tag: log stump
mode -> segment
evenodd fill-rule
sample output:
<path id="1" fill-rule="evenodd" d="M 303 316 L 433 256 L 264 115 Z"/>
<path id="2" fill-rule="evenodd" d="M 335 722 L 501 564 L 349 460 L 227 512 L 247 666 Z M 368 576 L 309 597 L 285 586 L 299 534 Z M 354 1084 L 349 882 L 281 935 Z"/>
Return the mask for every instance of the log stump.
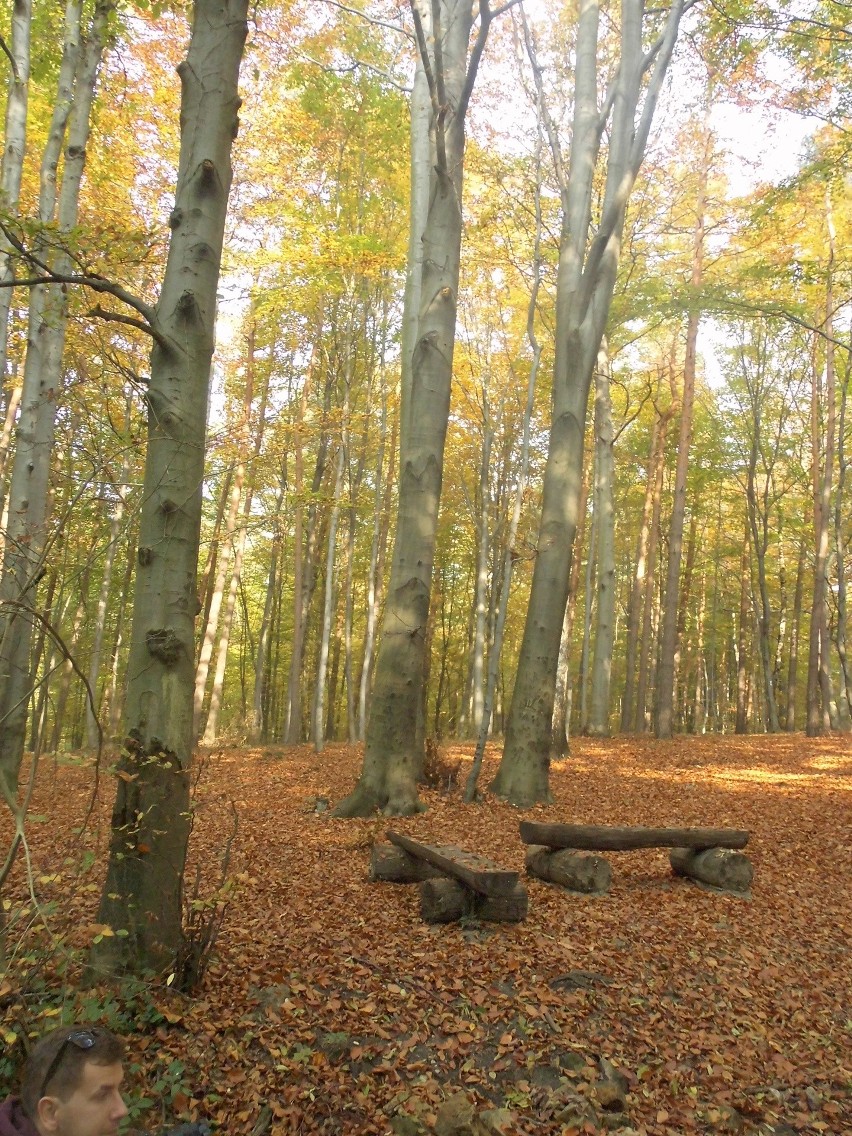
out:
<path id="1" fill-rule="evenodd" d="M 675 873 L 724 890 L 741 894 L 749 890 L 753 877 L 753 866 L 745 853 L 727 848 L 710 848 L 702 850 L 687 848 L 673 848 L 669 855 L 671 867 Z"/>
<path id="2" fill-rule="evenodd" d="M 422 919 L 428 923 L 447 923 L 456 921 L 464 917 L 476 918 L 488 922 L 519 922 L 526 918 L 528 906 L 527 892 L 523 884 L 518 883 L 510 894 L 490 897 L 478 895 L 456 880 L 445 876 L 422 881 L 420 885 L 420 911 Z"/>
<path id="3" fill-rule="evenodd" d="M 567 849 L 558 850 L 539 845 L 532 845 L 526 851 L 525 862 L 527 873 L 543 880 L 554 883 L 573 891 L 586 894 L 604 894 L 610 889 L 612 874 L 610 864 L 605 858 L 590 851 Z"/>
<path id="4" fill-rule="evenodd" d="M 376 844 L 372 846 L 369 874 L 370 881 L 380 881 L 406 883 L 419 882 L 444 875 L 440 869 L 415 856 L 401 848 L 391 844 Z"/>

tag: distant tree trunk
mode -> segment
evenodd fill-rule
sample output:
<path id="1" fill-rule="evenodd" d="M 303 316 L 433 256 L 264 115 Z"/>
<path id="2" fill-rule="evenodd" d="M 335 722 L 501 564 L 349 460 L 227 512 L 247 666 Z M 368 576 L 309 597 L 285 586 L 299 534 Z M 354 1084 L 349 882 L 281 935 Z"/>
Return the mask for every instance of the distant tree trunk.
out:
<path id="1" fill-rule="evenodd" d="M 737 669 L 735 734 L 746 734 L 748 730 L 749 690 L 748 675 L 749 671 L 748 652 L 748 629 L 751 617 L 749 598 L 750 590 L 749 551 L 749 532 L 747 526 L 743 544 L 740 567 L 740 594 L 736 657 Z"/>
<path id="2" fill-rule="evenodd" d="M 849 552 L 849 541 L 845 525 L 845 483 L 848 464 L 845 451 L 846 415 L 852 370 L 852 353 L 847 352 L 847 362 L 841 388 L 837 435 L 837 482 L 834 507 L 834 549 L 836 569 L 836 601 L 837 607 L 836 644 L 842 675 L 844 707 L 844 724 L 847 729 L 852 725 L 852 669 L 847 650 L 847 608 L 846 559 Z"/>
<path id="3" fill-rule="evenodd" d="M 316 752 L 321 753 L 324 748 L 324 714 L 327 668 L 332 627 L 333 601 L 335 590 L 336 543 L 345 464 L 347 456 L 347 443 L 345 437 L 338 445 L 331 513 L 328 525 L 324 599 L 319 652 L 312 717 L 312 738 Z"/>
<path id="4" fill-rule="evenodd" d="M 664 597 L 656 687 L 655 733 L 658 738 L 670 738 L 673 732 L 676 656 L 678 649 L 678 601 L 690 447 L 692 438 L 697 348 L 700 313 L 697 309 L 688 313 L 676 472 L 668 545 L 669 556 Z M 696 298 L 702 282 L 705 232 L 707 187 L 714 141 L 709 119 L 711 99 L 708 91 L 693 233 L 691 284 L 692 293 Z"/>
<path id="5" fill-rule="evenodd" d="M 474 625 L 471 658 L 469 730 L 472 735 L 477 737 L 482 721 L 485 692 L 485 661 L 488 599 L 487 595 L 489 574 L 490 544 L 490 471 L 493 432 L 487 391 L 483 391 L 483 440 L 480 464 L 479 493 L 479 507 L 477 521 L 477 551 L 474 593 Z"/>
<path id="6" fill-rule="evenodd" d="M 634 729 L 638 733 L 648 732 L 651 727 L 649 708 L 649 688 L 652 671 L 652 650 L 658 624 L 657 554 L 661 536 L 661 528 L 663 485 L 666 463 L 665 456 L 669 417 L 668 413 L 661 418 L 659 442 L 655 457 L 656 464 L 654 475 L 651 522 L 648 547 L 648 563 L 641 601 L 642 605 L 642 616 L 639 646 L 638 672 Z"/>
<path id="7" fill-rule="evenodd" d="M 793 606 L 787 678 L 786 730 L 793 733 L 796 729 L 797 688 L 798 686 L 798 661 L 801 621 L 804 596 L 804 584 L 806 561 L 805 543 L 800 541 Z"/>
<path id="8" fill-rule="evenodd" d="M 570 165 L 566 171 L 552 119 L 546 119 L 560 185 L 563 218 L 557 274 L 556 319 L 552 420 L 544 480 L 538 547 L 502 761 L 492 788 L 519 807 L 550 800 L 549 770 L 556 671 L 578 514 L 589 387 L 614 290 L 628 198 L 641 164 L 656 103 L 671 57 L 682 12 L 680 0 L 672 4 L 650 55 L 643 55 L 643 6 L 636 0 L 623 0 L 621 7 L 620 56 L 607 109 L 612 111 L 601 214 L 593 237 L 591 233 L 592 204 L 600 139 L 606 118 L 597 105 L 599 79 L 597 57 L 600 12 L 596 0 L 582 0 L 577 31 L 574 105 Z M 541 75 L 531 43 L 529 52 L 537 87 L 541 90 Z"/>
<path id="9" fill-rule="evenodd" d="M 432 28 L 428 43 L 417 4 L 413 9 L 420 50 L 428 80 L 432 110 L 432 161 L 428 218 L 424 227 L 421 299 L 416 342 L 412 354 L 412 378 L 409 402 L 403 405 L 397 530 L 361 776 L 354 792 L 337 806 L 337 816 L 367 815 L 378 807 L 392 814 L 409 814 L 419 809 L 416 780 L 424 756 L 418 740 L 424 689 L 426 639 L 451 384 L 462 226 L 462 182 L 465 114 L 492 15 L 484 2 L 480 9 L 480 29 L 468 61 L 473 14 L 470 4 L 459 0 L 438 0 L 432 7 Z"/>
<path id="10" fill-rule="evenodd" d="M 325 476 L 329 442 L 327 423 L 331 391 L 331 377 L 326 375 L 323 410 L 323 423 L 317 451 L 311 488 L 311 502 L 306 511 L 304 492 L 304 452 L 301 426 L 306 420 L 309 395 L 315 369 L 319 364 L 319 345 L 315 341 L 310 364 L 302 388 L 294 449 L 294 505 L 293 626 L 287 697 L 285 740 L 286 744 L 298 744 L 302 739 L 303 720 L 302 711 L 302 696 L 303 666 L 309 609 L 315 586 L 315 561 L 318 542 L 316 498 Z"/>
<path id="11" fill-rule="evenodd" d="M 824 394 L 821 386 L 816 345 L 812 366 L 811 428 L 814 532 L 815 553 L 808 663 L 806 733 L 809 737 L 819 736 L 830 728 L 831 690 L 830 686 L 828 618 L 826 597 L 830 536 L 830 516 L 833 475 L 836 402 L 836 381 L 833 333 L 833 277 L 835 254 L 835 233 L 830 198 L 826 198 L 826 217 L 829 242 L 829 259 L 826 288 L 826 316 L 823 326 L 825 333 Z M 820 408 L 824 398 L 825 424 L 820 423 Z"/>
<path id="12" fill-rule="evenodd" d="M 128 492 L 129 458 L 125 456 L 123 463 L 119 484 L 116 488 L 117 498 L 113 507 L 108 544 L 105 553 L 101 586 L 96 609 L 92 644 L 89 663 L 88 680 L 95 702 L 95 709 L 98 705 L 97 694 L 100 675 L 103 646 L 114 564 L 121 540 L 126 497 Z M 101 735 L 98 719 L 87 701 L 86 714 L 86 734 L 87 746 L 90 751 L 97 750 Z"/>
<path id="13" fill-rule="evenodd" d="M 18 208 L 26 143 L 30 73 L 30 54 L 32 15 L 32 0 L 13 0 L 11 8 L 11 21 L 9 51 L 11 69 L 7 97 L 3 148 L 0 160 L 0 208 L 8 215 L 15 215 Z M 5 389 L 9 321 L 14 289 L 6 285 L 13 277 L 9 254 L 11 249 L 5 237 L 0 235 L 0 303 L 0 392 Z"/>
<path id="14" fill-rule="evenodd" d="M 40 283 L 31 289 L 28 326 L 28 342 L 9 496 L 9 517 L 0 591 L 0 672 L 5 677 L 0 692 L 0 788 L 15 797 L 23 752 L 31 681 L 34 592 L 43 571 L 43 559 L 48 546 L 49 481 L 57 411 L 63 379 L 62 365 L 67 317 L 64 285 Z M 76 226 L 81 182 L 90 127 L 90 117 L 99 66 L 106 42 L 108 21 L 116 0 L 98 0 L 86 38 L 81 42 L 79 5 L 69 2 L 56 102 L 40 169 L 39 220 L 44 226 L 55 222 L 61 235 L 69 234 Z M 70 253 L 50 250 L 46 239 L 38 242 L 41 257 L 51 262 L 56 272 L 67 273 L 72 267 Z M 55 176 L 67 129 L 67 136 L 61 186 L 57 197 Z"/>
<path id="15" fill-rule="evenodd" d="M 484 702 L 474 758 L 465 786 L 464 799 L 467 804 L 474 801 L 486 745 L 491 726 L 499 673 L 517 535 L 523 501 L 528 479 L 530 434 L 536 383 L 540 365 L 542 349 L 535 332 L 535 320 L 542 265 L 541 245 L 542 223 L 541 196 L 542 182 L 541 173 L 542 140 L 539 120 L 535 157 L 536 176 L 534 202 L 535 208 L 535 234 L 533 258 L 533 281 L 527 312 L 527 336 L 532 353 L 524 411 L 518 473 L 507 530 L 499 591 L 499 598 L 488 664 Z"/>
<path id="16" fill-rule="evenodd" d="M 587 733 L 593 736 L 609 736 L 611 670 L 615 635 L 615 590 L 616 584 L 614 491 L 614 435 L 610 389 L 610 364 L 605 342 L 599 353 L 595 379 L 595 442 L 598 455 L 596 466 L 596 513 L 599 518 L 597 558 L 597 603 L 590 707 Z"/>
<path id="17" fill-rule="evenodd" d="M 287 464 L 285 460 L 282 464 L 275 500 L 276 504 L 271 523 L 273 532 L 264 607 L 258 634 L 252 704 L 252 716 L 249 733 L 250 740 L 256 745 L 269 739 L 269 699 L 271 678 L 270 655 L 271 633 L 278 583 L 278 567 L 282 552 L 283 536 L 281 522 L 287 486 Z"/>
<path id="18" fill-rule="evenodd" d="M 155 338 L 150 367 L 148 431 L 127 691 L 127 741 L 119 766 L 108 867 L 97 920 L 129 935 L 106 937 L 93 947 L 92 964 L 98 970 L 159 970 L 173 963 L 182 939 L 182 880 L 190 825 L 189 802 L 195 668 L 196 577 L 200 539 L 206 422 L 215 326 L 216 298 L 231 177 L 231 151 L 238 124 L 238 76 L 247 30 L 247 0 L 196 0 L 187 57 L 179 69 L 182 87 L 180 157 L 167 263 L 159 298 L 149 317 Z"/>
<path id="19" fill-rule="evenodd" d="M 362 742 L 365 738 L 370 688 L 374 656 L 374 647 L 382 590 L 382 569 L 388 532 L 387 522 L 388 504 L 385 500 L 392 477 L 397 431 L 397 417 L 394 418 L 389 447 L 391 478 L 384 484 L 385 445 L 388 406 L 387 391 L 383 388 L 378 451 L 376 459 L 375 484 L 373 508 L 373 527 L 367 583 L 367 604 L 363 660 L 358 695 L 358 712 L 357 739 Z"/>
<path id="20" fill-rule="evenodd" d="M 628 607 L 625 656 L 625 683 L 621 708 L 621 732 L 627 733 L 634 729 L 634 694 L 637 684 L 637 658 L 646 579 L 651 569 L 649 556 L 652 531 L 652 521 L 659 462 L 664 445 L 666 426 L 660 415 L 656 412 L 651 430 L 650 449 L 647 468 L 645 493 L 637 541 L 635 566 Z"/>

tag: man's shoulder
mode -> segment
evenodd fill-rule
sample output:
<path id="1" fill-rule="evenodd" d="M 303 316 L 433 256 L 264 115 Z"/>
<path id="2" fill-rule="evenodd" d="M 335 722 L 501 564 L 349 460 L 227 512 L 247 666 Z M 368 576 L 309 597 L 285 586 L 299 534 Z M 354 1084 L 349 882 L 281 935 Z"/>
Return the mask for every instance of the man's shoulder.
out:
<path id="1" fill-rule="evenodd" d="M 32 1122 L 24 1112 L 20 1099 L 15 1096 L 10 1096 L 0 1106 L 0 1136 L 38 1136 L 37 1130 Z"/>

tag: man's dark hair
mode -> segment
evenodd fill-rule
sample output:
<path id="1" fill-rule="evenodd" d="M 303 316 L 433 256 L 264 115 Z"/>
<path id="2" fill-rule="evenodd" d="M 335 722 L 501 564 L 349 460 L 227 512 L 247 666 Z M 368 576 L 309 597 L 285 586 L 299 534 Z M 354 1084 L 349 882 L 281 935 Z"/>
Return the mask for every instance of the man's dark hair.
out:
<path id="1" fill-rule="evenodd" d="M 50 1094 L 65 1100 L 76 1089 L 81 1079 L 84 1066 L 88 1061 L 107 1066 L 124 1060 L 125 1046 L 122 1040 L 103 1027 L 81 1024 L 61 1027 L 50 1032 L 38 1041 L 26 1060 L 21 1077 L 21 1100 L 25 1111 L 31 1120 L 35 1120 L 38 1102 L 50 1089 Z"/>

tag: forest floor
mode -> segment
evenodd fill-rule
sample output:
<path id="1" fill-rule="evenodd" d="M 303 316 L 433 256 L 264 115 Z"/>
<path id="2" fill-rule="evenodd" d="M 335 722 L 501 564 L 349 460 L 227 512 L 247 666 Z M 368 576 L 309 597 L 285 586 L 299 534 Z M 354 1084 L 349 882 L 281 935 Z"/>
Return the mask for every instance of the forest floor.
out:
<path id="1" fill-rule="evenodd" d="M 461 1088 L 481 1107 L 511 1108 L 510 1132 L 556 1134 L 599 1131 L 593 1119 L 567 1120 L 564 1101 L 594 1095 L 603 1057 L 627 1078 L 627 1114 L 610 1122 L 613 1131 L 651 1136 L 720 1132 L 848 1135 L 852 1129 L 852 753 L 849 739 L 789 737 L 576 740 L 571 757 L 552 769 L 553 806 L 520 812 L 486 795 L 484 803 L 465 807 L 460 790 L 422 792 L 429 811 L 391 826 L 428 842 L 458 844 L 523 872 L 518 819 L 603 824 L 727 826 L 748 829 L 755 876 L 749 897 L 719 893 L 673 876 L 665 850 L 612 853 L 613 884 L 605 896 L 584 897 L 529 879 L 529 915 L 524 923 L 427 925 L 419 920 L 417 886 L 368 882 L 370 848 L 390 826 L 387 819 L 332 820 L 316 799 L 340 800 L 360 771 L 360 749 L 332 744 L 318 757 L 311 748 L 216 749 L 202 755 L 192 856 L 212 880 L 237 816 L 230 869 L 234 889 L 211 964 L 192 998 L 161 988 L 123 1004 L 102 990 L 66 990 L 68 1010 L 128 1022 L 132 1091 L 159 1106 L 138 1120 L 209 1119 L 226 1134 L 389 1133 L 391 1118 L 403 1113 L 430 1125 L 441 1102 Z M 91 813 L 92 763 L 72 758 L 41 765 L 29 834 L 33 881 L 65 950 L 92 940 L 113 781 L 103 773 Z M 31 991 L 15 990 L 12 969 L 0 986 L 7 1036 L 32 1000 Z M 473 747 L 447 746 L 446 759 L 465 776 Z M 494 774 L 499 752 L 487 753 L 482 784 Z M 24 894 L 21 871 L 11 891 Z"/>

